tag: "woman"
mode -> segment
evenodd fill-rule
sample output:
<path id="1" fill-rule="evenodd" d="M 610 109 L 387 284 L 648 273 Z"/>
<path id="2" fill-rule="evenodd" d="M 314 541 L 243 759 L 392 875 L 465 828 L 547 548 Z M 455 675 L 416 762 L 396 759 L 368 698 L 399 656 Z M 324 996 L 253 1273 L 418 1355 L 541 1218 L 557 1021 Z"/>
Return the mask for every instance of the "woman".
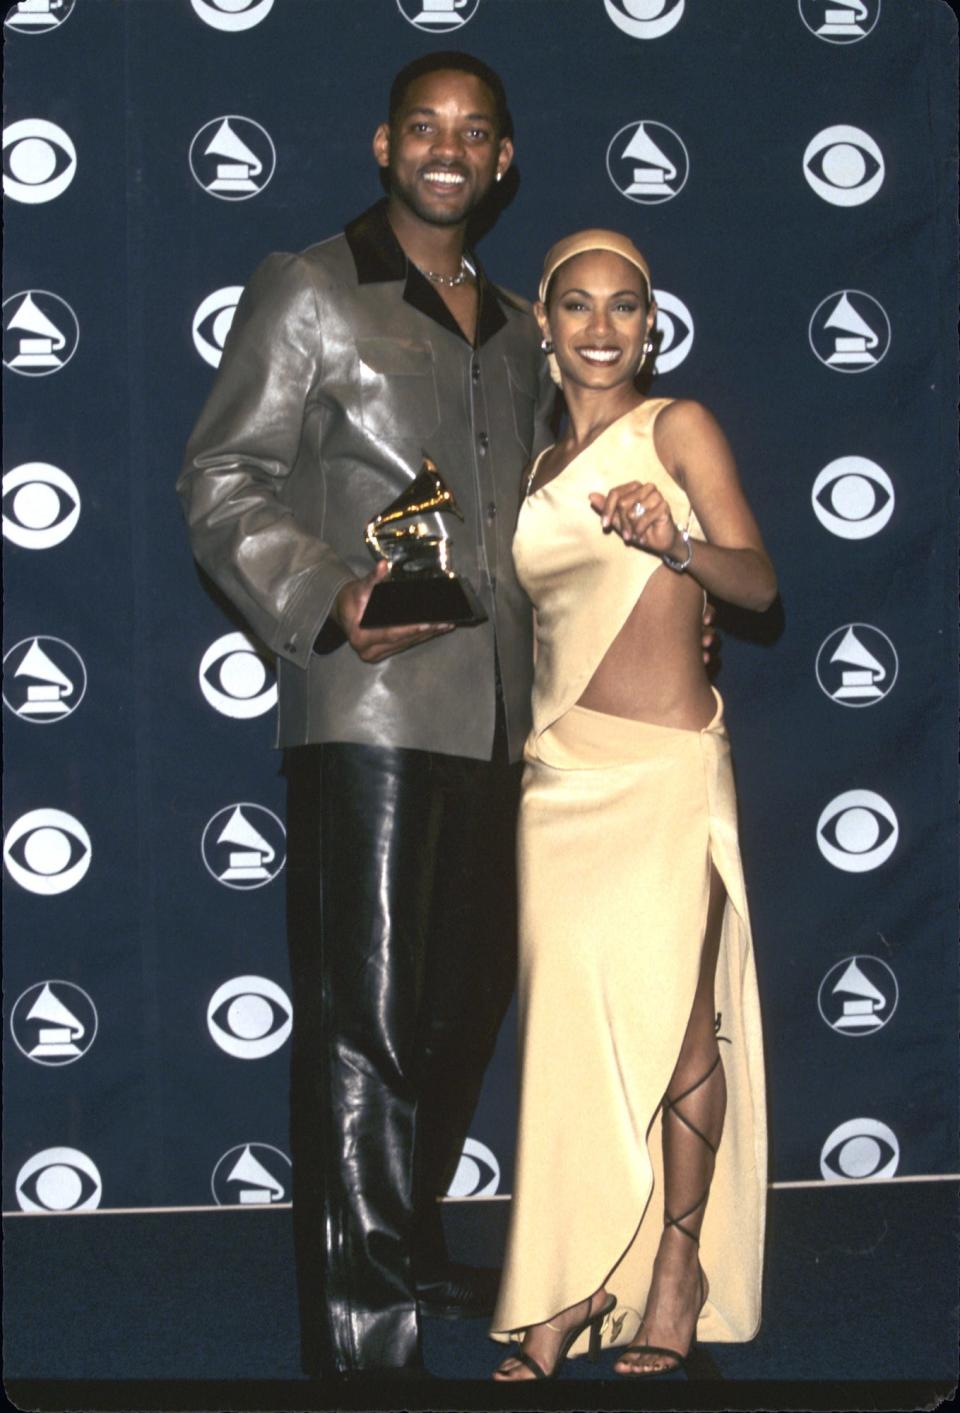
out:
<path id="1" fill-rule="evenodd" d="M 591 229 L 561 240 L 547 255 L 535 312 L 567 402 L 569 430 L 532 465 L 513 545 L 518 573 L 536 608 L 538 653 L 520 821 L 522 1085 L 513 1217 L 492 1336 L 523 1341 L 493 1375 L 502 1382 L 551 1377 L 565 1356 L 623 1344 L 614 1369 L 631 1377 L 681 1367 L 699 1329 L 708 1340 L 749 1340 L 758 1325 L 767 1156 L 761 1038 L 748 915 L 736 833 L 736 803 L 721 701 L 708 682 L 700 654 L 700 621 L 706 594 L 761 612 L 777 594 L 774 571 L 743 495 L 728 444 L 711 414 L 695 402 L 645 398 L 635 378 L 649 355 L 656 312 L 647 262 L 631 241 L 613 232 Z M 650 1199 L 662 1187 L 662 1226 Z"/>

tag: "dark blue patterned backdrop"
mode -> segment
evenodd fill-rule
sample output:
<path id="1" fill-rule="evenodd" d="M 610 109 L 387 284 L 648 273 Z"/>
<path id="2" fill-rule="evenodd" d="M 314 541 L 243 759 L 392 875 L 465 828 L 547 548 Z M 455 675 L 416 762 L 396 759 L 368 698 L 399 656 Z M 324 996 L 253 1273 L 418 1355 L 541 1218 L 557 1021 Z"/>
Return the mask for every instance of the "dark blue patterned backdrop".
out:
<path id="1" fill-rule="evenodd" d="M 775 1181 L 842 1181 L 953 1172 L 957 1167 L 954 932 L 952 539 L 947 528 L 954 459 L 954 20 L 941 0 L 124 0 L 20 0 L 7 17 L 4 534 L 6 545 L 6 1171 L 3 1206 L 16 1212 L 289 1201 L 286 1123 L 289 1004 L 283 924 L 283 796 L 274 742 L 274 668 L 194 570 L 173 489 L 183 445 L 209 386 L 240 287 L 267 250 L 300 248 L 336 230 L 380 193 L 370 145 L 394 70 L 424 49 L 463 46 L 503 72 L 517 125 L 519 190 L 481 250 L 493 278 L 530 296 L 546 246 L 573 228 L 602 224 L 626 230 L 650 256 L 662 314 L 656 394 L 700 397 L 726 426 L 782 582 L 782 610 L 753 629 L 728 615 L 720 680 L 734 739 L 767 1041 Z M 487 1081 L 454 1189 L 462 1197 L 510 1192 L 515 1082 L 511 1018 Z"/>

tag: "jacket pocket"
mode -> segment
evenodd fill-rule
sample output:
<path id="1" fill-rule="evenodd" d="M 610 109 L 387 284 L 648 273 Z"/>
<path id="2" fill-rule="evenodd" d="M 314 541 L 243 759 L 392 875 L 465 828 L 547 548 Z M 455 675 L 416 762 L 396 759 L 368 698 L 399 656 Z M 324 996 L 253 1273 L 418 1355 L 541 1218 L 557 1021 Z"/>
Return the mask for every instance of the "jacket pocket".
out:
<path id="1" fill-rule="evenodd" d="M 525 454 L 528 458 L 533 444 L 537 398 L 539 391 L 534 370 L 529 366 L 529 362 L 505 356 L 513 416 L 515 434 Z"/>
<path id="2" fill-rule="evenodd" d="M 441 423 L 432 347 L 412 340 L 378 337 L 356 339 L 360 373 L 360 412 L 362 425 L 371 434 L 390 442 L 401 440 L 420 441 L 432 435 Z"/>

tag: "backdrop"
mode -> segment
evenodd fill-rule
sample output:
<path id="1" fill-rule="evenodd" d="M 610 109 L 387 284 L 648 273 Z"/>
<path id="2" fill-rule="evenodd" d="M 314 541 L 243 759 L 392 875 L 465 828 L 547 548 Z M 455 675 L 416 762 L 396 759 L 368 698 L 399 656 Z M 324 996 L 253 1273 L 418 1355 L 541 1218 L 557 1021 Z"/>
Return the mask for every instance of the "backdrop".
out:
<path id="1" fill-rule="evenodd" d="M 38 0 L 19 0 L 5 21 L 8 121 L 2 138 L 7 241 L 3 320 L 7 426 L 3 488 L 7 605 L 3 698 L 6 727 L 6 1208 L 16 1212 L 288 1202 L 287 1071 L 291 1019 L 283 921 L 283 796 L 274 737 L 274 666 L 194 571 L 173 487 L 186 437 L 210 385 L 240 289 L 266 251 L 298 249 L 335 231 L 381 193 L 369 145 L 396 68 L 432 47 L 465 47 L 503 72 L 516 121 L 520 187 L 480 250 L 493 278 L 531 295 L 546 247 L 586 224 L 624 229 L 650 256 L 660 307 L 657 394 L 700 397 L 726 427 L 782 582 L 782 608 L 752 629 L 728 615 L 720 682 L 731 719 L 763 1001 L 771 1099 L 772 1177 L 781 1183 L 945 1174 L 956 1169 L 952 535 L 954 400 L 955 21 L 941 0 Z M 506 1024 L 452 1193 L 486 1197 L 510 1192 L 515 1108 L 514 1017 Z"/>

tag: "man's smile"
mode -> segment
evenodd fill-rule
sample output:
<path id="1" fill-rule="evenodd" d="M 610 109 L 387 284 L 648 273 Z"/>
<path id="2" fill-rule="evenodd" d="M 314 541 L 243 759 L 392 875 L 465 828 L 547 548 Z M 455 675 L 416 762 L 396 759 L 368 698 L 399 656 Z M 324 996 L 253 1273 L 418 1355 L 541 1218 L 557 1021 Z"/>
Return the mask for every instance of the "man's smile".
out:
<path id="1" fill-rule="evenodd" d="M 447 168 L 437 167 L 430 167 L 421 173 L 422 180 L 438 189 L 454 189 L 459 188 L 466 184 L 467 177 L 464 173 Z"/>

